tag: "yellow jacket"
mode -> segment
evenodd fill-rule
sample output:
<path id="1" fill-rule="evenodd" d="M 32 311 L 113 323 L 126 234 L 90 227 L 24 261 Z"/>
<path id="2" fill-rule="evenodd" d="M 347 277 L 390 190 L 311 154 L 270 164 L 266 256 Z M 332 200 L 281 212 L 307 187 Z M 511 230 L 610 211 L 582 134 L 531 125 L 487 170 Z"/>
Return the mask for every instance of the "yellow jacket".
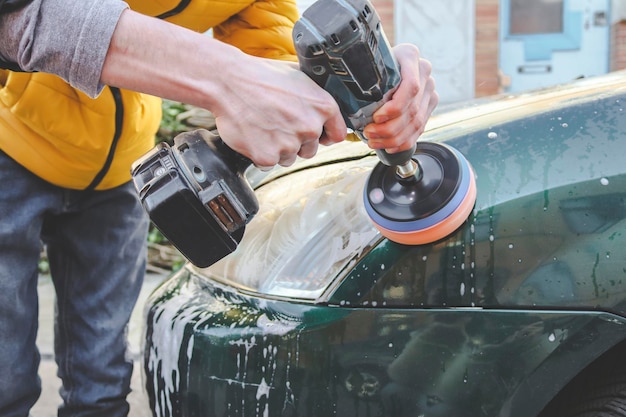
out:
<path id="1" fill-rule="evenodd" d="M 56 185 L 74 189 L 108 189 L 129 181 L 131 163 L 154 146 L 154 137 L 161 119 L 161 99 L 143 94 L 108 87 L 94 100 L 54 75 L 42 73 L 23 73 L 0 70 L 0 149 L 38 176 Z M 292 43 L 291 30 L 298 17 L 295 0 L 131 0 L 127 2 L 132 9 L 145 14 L 158 17 L 202 33 L 212 28 L 214 37 L 231 44 L 252 55 L 285 60 L 295 60 L 295 51 Z"/>

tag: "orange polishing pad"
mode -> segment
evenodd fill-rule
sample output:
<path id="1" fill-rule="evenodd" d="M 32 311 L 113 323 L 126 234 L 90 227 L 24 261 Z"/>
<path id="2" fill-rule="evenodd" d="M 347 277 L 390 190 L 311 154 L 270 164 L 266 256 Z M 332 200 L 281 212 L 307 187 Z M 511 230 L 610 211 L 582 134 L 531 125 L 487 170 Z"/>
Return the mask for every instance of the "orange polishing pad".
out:
<path id="1" fill-rule="evenodd" d="M 371 173 L 364 191 L 365 208 L 377 229 L 387 238 L 397 243 L 409 245 L 418 245 L 431 243 L 447 237 L 458 229 L 470 216 L 476 200 L 477 190 L 474 172 L 469 163 L 458 151 L 446 145 L 426 142 L 419 142 L 413 160 L 417 162 L 419 169 L 415 176 L 408 178 L 401 178 L 396 173 L 395 167 L 378 164 Z"/>
<path id="2" fill-rule="evenodd" d="M 467 194 L 455 212 L 443 220 L 436 224 L 427 228 L 410 232 L 398 232 L 386 229 L 374 222 L 374 226 L 380 231 L 382 235 L 394 242 L 409 245 L 419 245 L 431 243 L 444 238 L 448 236 L 458 229 L 469 217 L 473 209 L 476 198 L 476 187 L 475 180 L 472 180 Z"/>

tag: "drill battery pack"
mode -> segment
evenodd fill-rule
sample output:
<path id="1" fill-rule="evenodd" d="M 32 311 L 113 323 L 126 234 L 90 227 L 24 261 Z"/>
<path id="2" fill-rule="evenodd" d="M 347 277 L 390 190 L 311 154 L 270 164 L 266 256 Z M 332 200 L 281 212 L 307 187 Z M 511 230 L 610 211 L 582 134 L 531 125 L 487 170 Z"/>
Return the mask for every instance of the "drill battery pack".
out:
<path id="1" fill-rule="evenodd" d="M 219 136 L 203 129 L 180 134 L 175 137 L 173 147 L 162 142 L 133 164 L 131 171 L 135 187 L 139 193 L 139 197 L 152 222 L 162 233 L 190 262 L 199 267 L 207 267 L 234 251 L 243 237 L 245 226 L 258 211 L 258 203 L 253 191 L 243 174 L 251 162 L 226 146 Z"/>

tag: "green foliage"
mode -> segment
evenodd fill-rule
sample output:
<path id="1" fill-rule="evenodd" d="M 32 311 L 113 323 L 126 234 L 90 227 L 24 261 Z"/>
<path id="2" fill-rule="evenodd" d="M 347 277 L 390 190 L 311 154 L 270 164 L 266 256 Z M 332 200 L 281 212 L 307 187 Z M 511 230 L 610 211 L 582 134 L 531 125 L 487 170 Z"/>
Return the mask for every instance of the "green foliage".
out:
<path id="1" fill-rule="evenodd" d="M 159 244 L 168 243 L 168 241 L 157 228 L 153 225 L 150 225 L 150 230 L 148 234 L 147 241 L 150 243 L 154 243 Z"/>
<path id="2" fill-rule="evenodd" d="M 172 143 L 173 138 L 179 133 L 189 130 L 189 126 L 178 117 L 188 109 L 184 104 L 178 102 L 167 100 L 163 100 L 162 105 L 162 117 L 160 127 L 156 136 L 156 143 L 164 142 Z"/>
<path id="3" fill-rule="evenodd" d="M 45 274 L 49 274 L 50 270 L 49 263 L 47 258 L 44 253 L 41 258 L 38 264 L 38 269 L 40 273 Z"/>

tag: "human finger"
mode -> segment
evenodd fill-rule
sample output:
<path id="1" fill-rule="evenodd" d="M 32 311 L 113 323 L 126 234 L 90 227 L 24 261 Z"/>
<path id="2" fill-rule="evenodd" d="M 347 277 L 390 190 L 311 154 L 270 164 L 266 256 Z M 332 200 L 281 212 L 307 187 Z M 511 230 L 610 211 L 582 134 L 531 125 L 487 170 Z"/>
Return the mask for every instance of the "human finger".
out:
<path id="1" fill-rule="evenodd" d="M 312 158 L 317 153 L 319 141 L 315 140 L 316 141 L 310 141 L 303 143 L 297 155 L 303 158 Z"/>

